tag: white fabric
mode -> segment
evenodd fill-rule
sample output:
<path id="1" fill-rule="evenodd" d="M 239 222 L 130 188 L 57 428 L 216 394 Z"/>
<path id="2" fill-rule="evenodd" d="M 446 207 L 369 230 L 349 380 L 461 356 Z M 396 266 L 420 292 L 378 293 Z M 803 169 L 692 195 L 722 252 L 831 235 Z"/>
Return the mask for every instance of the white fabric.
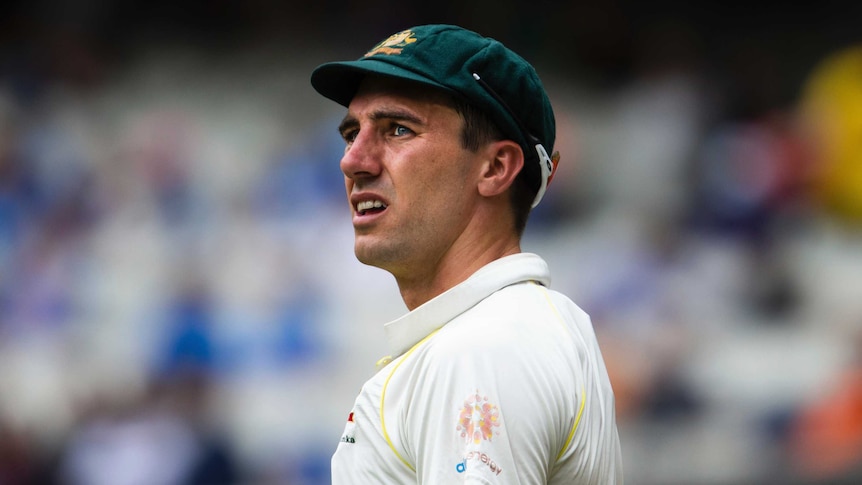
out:
<path id="1" fill-rule="evenodd" d="M 589 317 L 566 297 L 547 288 L 551 281 L 546 263 L 535 254 L 521 253 L 490 263 L 462 283 L 384 327 L 394 359 L 363 385 L 332 461 L 332 484 L 437 484 L 460 483 L 487 484 L 622 484 L 622 463 L 611 387 Z"/>

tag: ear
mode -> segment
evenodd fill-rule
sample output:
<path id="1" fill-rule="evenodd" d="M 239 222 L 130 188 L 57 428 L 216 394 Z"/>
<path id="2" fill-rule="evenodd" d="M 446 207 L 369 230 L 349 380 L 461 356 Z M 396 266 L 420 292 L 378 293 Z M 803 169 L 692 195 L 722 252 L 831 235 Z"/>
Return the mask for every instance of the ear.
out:
<path id="1" fill-rule="evenodd" d="M 502 140 L 488 144 L 485 151 L 486 156 L 480 170 L 478 188 L 481 195 L 487 197 L 492 197 L 502 194 L 511 186 L 524 164 L 524 156 L 521 147 L 512 140 Z"/>

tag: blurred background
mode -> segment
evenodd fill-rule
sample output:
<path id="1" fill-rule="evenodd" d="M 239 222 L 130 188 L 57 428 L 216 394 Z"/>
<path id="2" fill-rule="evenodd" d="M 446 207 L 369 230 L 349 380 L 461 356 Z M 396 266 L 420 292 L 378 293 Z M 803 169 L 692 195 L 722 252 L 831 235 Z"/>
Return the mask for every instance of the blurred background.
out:
<path id="1" fill-rule="evenodd" d="M 357 58 L 389 34 L 420 23 L 456 23 L 502 41 L 536 65 L 555 105 L 562 163 L 550 191 L 530 221 L 522 248 L 543 255 L 552 266 L 553 285 L 591 313 L 615 388 L 628 484 L 862 483 L 862 39 L 860 2 L 569 2 L 498 0 L 374 4 L 326 0 L 290 4 L 273 0 L 188 2 L 35 1 L 8 4 L 0 20 L 0 484 L 329 484 L 328 467 L 356 393 L 386 352 L 381 325 L 406 311 L 389 274 L 356 263 L 338 160 L 343 147 L 335 128 L 344 110 L 317 95 L 308 84 L 310 70 L 324 61 Z"/>

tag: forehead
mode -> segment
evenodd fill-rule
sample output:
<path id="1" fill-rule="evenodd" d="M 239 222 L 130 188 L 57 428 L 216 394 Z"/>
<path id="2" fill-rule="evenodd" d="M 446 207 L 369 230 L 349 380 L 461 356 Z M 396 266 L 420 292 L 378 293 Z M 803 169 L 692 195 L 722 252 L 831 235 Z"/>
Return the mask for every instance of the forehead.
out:
<path id="1" fill-rule="evenodd" d="M 455 103 L 452 95 L 440 89 L 422 84 L 401 79 L 381 76 L 369 75 L 362 80 L 356 94 L 350 104 L 349 109 L 356 108 L 363 104 L 376 100 L 402 104 L 417 109 L 436 107 L 444 107 L 455 111 Z"/>

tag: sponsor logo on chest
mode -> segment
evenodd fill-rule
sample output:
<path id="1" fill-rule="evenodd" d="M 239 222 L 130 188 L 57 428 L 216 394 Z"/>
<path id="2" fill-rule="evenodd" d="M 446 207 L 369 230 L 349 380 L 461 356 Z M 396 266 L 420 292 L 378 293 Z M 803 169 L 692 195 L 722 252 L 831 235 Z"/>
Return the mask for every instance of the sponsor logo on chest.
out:
<path id="1" fill-rule="evenodd" d="M 478 390 L 466 398 L 459 414 L 456 429 L 460 436 L 468 447 L 480 446 L 485 442 L 491 442 L 494 436 L 500 435 L 501 420 L 498 407 L 489 401 L 488 396 L 482 396 Z M 456 472 L 461 473 L 466 472 L 467 468 L 472 465 L 485 466 L 495 475 L 500 475 L 502 469 L 487 453 L 476 450 L 466 452 L 462 461 L 456 464 Z"/>

